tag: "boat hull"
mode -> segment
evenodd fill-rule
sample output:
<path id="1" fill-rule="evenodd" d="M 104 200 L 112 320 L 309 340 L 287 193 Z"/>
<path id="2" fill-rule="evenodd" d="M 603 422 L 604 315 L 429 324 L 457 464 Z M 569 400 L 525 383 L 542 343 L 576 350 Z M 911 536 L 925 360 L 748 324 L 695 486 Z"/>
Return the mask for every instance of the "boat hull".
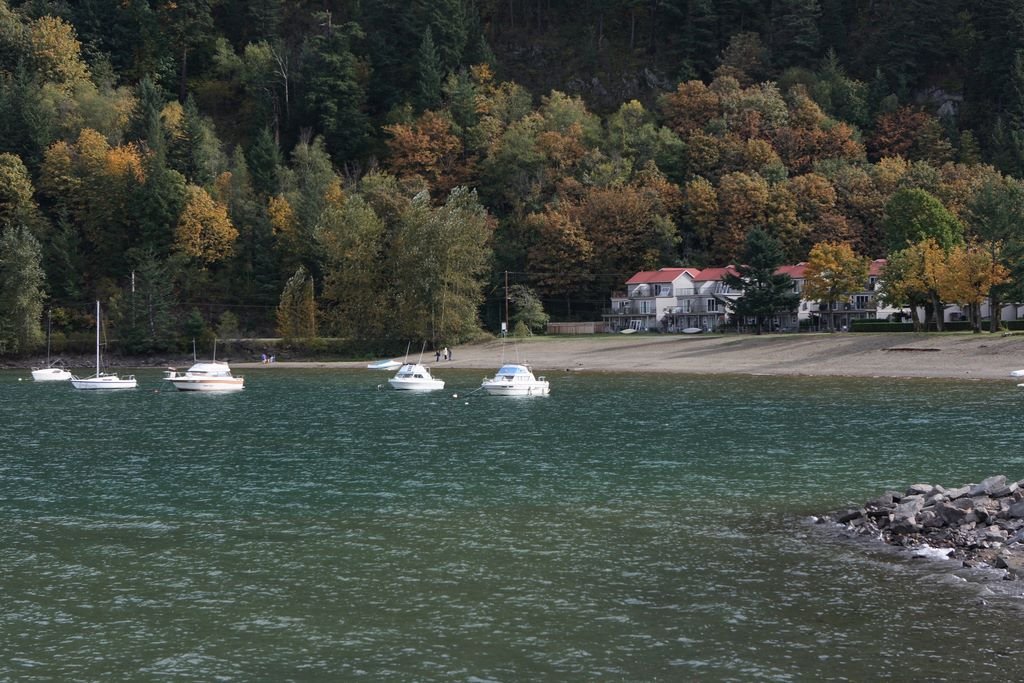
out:
<path id="1" fill-rule="evenodd" d="M 74 388 L 82 390 L 106 390 L 133 389 L 137 388 L 137 382 L 134 376 L 130 376 L 123 378 L 113 375 L 102 375 L 104 376 L 86 378 L 82 379 L 72 377 L 71 382 Z"/>
<path id="2" fill-rule="evenodd" d="M 180 378 L 171 378 L 167 380 L 173 384 L 177 390 L 184 391 L 207 392 L 222 392 L 239 391 L 244 388 L 244 379 L 239 377 L 235 378 L 215 379 L 209 378 L 193 378 L 184 377 Z"/>
<path id="3" fill-rule="evenodd" d="M 65 381 L 70 380 L 72 376 L 71 372 L 60 368 L 43 368 L 41 369 L 33 369 L 31 373 L 34 381 L 41 382 L 48 382 Z"/>
<path id="4" fill-rule="evenodd" d="M 393 378 L 387 381 L 393 389 L 407 391 L 429 391 L 440 390 L 444 388 L 445 384 L 444 380 L 406 380 Z"/>
<path id="5" fill-rule="evenodd" d="M 548 382 L 538 382 L 526 385 L 522 384 L 513 384 L 503 383 L 485 382 L 480 386 L 487 394 L 497 396 L 547 396 L 550 392 L 550 388 Z"/>

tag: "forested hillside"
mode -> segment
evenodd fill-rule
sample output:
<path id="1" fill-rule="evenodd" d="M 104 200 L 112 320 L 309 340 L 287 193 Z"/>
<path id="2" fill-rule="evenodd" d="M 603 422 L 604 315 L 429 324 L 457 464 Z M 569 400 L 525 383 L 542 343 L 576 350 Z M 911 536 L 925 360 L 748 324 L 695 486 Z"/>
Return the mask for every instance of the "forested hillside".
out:
<path id="1" fill-rule="evenodd" d="M 124 351 L 174 350 L 194 336 L 341 337 L 366 346 L 420 339 L 449 345 L 496 327 L 504 312 L 505 282 L 512 284 L 512 313 L 528 325 L 552 319 L 598 318 L 611 292 L 636 270 L 679 265 L 703 267 L 737 262 L 753 229 L 767 232 L 792 264 L 845 243 L 859 257 L 893 257 L 890 300 L 973 303 L 983 291 L 1010 302 L 1024 295 L 1024 10 L 1024 0 L 367 0 L 0 0 L 0 354 L 25 354 L 39 349 L 48 308 L 59 336 L 90 330 L 91 301 L 104 301 Z"/>

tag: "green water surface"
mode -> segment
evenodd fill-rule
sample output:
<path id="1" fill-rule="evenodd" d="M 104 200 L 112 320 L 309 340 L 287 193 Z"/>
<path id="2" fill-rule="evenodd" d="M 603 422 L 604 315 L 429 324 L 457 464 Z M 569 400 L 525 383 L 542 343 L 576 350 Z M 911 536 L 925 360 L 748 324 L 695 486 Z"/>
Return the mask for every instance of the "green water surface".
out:
<path id="1" fill-rule="evenodd" d="M 156 371 L 141 371 L 135 392 L 77 392 L 69 386 L 32 384 L 26 372 L 0 372 L 0 679 L 21 681 L 198 680 L 638 681 L 963 680 L 968 676 L 1024 681 L 1018 630 L 1024 590 L 992 575 L 843 538 L 808 518 L 918 481 L 956 486 L 997 474 L 1024 479 L 1024 393 L 1012 383 L 718 376 L 707 377 L 566 373 L 551 375 L 551 397 L 522 399 L 472 395 L 484 373 L 438 370 L 446 390 L 419 396 L 382 389 L 387 372 L 271 369 L 249 370 L 245 392 L 227 395 L 187 394 L 162 386 Z"/>

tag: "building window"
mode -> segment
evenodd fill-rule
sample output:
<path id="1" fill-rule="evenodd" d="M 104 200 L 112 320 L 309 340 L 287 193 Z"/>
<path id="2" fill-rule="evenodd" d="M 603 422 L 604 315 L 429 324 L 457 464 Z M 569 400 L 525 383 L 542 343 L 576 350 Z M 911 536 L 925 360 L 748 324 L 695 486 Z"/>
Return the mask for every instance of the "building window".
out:
<path id="1" fill-rule="evenodd" d="M 856 309 L 864 309 L 868 308 L 870 297 L 869 295 L 855 295 L 853 303 Z"/>
<path id="2" fill-rule="evenodd" d="M 706 299 L 706 310 L 709 312 L 718 312 L 718 300 L 713 298 Z"/>
<path id="3" fill-rule="evenodd" d="M 645 315 L 651 313 L 651 303 L 645 300 L 639 302 L 640 313 Z"/>

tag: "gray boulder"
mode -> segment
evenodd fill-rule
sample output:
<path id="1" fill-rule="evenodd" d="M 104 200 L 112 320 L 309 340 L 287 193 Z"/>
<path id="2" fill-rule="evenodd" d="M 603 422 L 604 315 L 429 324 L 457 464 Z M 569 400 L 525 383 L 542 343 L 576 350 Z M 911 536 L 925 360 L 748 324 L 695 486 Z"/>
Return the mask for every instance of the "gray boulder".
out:
<path id="1" fill-rule="evenodd" d="M 972 497 L 983 496 L 991 496 L 993 491 L 998 490 L 1006 486 L 1006 479 L 1005 475 L 995 475 L 984 480 L 979 484 L 975 485 L 968 494 Z"/>
<path id="2" fill-rule="evenodd" d="M 971 490 L 972 486 L 965 486 L 957 488 L 946 490 L 945 495 L 948 500 L 956 500 L 968 495 Z"/>
<path id="3" fill-rule="evenodd" d="M 840 512 L 836 513 L 836 521 L 845 524 L 862 517 L 863 511 L 859 508 L 853 508 Z"/>
<path id="4" fill-rule="evenodd" d="M 997 557 L 994 562 L 995 567 L 1007 570 L 1007 578 L 1012 579 L 1024 579 L 1024 555 L 1017 554 L 1007 551 L 1003 551 Z"/>
<path id="5" fill-rule="evenodd" d="M 958 506 L 944 503 L 936 506 L 937 516 L 941 518 L 947 526 L 955 527 L 960 525 L 963 521 L 968 511 Z"/>

